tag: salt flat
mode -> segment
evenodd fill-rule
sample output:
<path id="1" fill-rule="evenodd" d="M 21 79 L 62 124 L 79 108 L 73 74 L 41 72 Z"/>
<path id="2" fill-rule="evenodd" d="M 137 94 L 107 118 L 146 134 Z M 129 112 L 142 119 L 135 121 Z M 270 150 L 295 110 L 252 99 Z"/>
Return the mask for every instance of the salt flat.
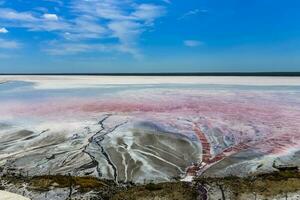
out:
<path id="1" fill-rule="evenodd" d="M 202 174 L 209 176 L 226 176 L 231 175 L 246 176 L 253 173 L 263 173 L 276 170 L 274 166 L 288 165 L 299 166 L 298 157 L 300 149 L 300 79 L 296 77 L 116 77 L 80 76 L 0 76 L 0 95 L 0 163 L 2 174 L 15 173 L 33 176 L 49 174 L 70 174 L 76 176 L 91 176 L 108 179 L 118 182 L 131 182 L 141 183 L 153 181 L 158 182 L 170 181 L 174 178 L 194 177 Z"/>
<path id="2" fill-rule="evenodd" d="M 287 86 L 296 86 L 300 85 L 300 77 L 255 77 L 251 76 L 247 77 L 227 76 L 210 77 L 198 76 L 190 76 L 186 77 L 182 76 L 139 76 L 79 76 L 21 76 L 0 76 L 0 81 L 28 81 L 36 83 L 35 88 L 44 89 L 51 88 L 55 89 L 56 88 L 96 87 L 100 85 L 109 85 L 132 84 L 198 84 L 215 84 L 238 85 L 257 85 L 272 86 L 276 85 Z"/>

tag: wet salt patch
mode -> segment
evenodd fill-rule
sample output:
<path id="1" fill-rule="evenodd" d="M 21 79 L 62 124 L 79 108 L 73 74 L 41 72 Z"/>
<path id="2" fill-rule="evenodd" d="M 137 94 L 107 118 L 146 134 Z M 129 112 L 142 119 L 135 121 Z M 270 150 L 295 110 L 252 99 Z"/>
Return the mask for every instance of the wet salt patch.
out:
<path id="1" fill-rule="evenodd" d="M 5 191 L 1 191 L 0 189 L 0 200 L 31 200 L 28 198 L 26 198 L 20 195 L 19 195 Z"/>
<path id="2" fill-rule="evenodd" d="M 195 176 L 190 176 L 188 175 L 182 179 L 181 180 L 181 181 L 186 182 L 192 182 L 194 177 Z"/>

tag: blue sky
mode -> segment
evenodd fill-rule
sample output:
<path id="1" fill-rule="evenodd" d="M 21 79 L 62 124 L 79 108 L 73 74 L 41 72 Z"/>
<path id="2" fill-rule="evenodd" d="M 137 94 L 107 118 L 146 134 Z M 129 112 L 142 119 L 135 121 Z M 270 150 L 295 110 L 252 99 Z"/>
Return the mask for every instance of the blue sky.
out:
<path id="1" fill-rule="evenodd" d="M 300 0 L 191 0 L 187 1 L 177 0 L 42 0 L 35 1 L 29 0 L 0 0 L 0 73 L 52 73 L 140 72 L 224 72 L 239 71 L 243 72 L 260 71 L 300 71 Z"/>

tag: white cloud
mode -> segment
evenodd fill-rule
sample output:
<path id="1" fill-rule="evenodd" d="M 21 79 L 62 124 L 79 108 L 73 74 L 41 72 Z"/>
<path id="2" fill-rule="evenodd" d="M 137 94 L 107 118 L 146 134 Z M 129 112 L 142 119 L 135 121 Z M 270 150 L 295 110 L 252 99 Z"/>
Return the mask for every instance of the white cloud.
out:
<path id="1" fill-rule="evenodd" d="M 60 32 L 65 30 L 71 28 L 71 25 L 67 22 L 63 20 L 59 21 L 55 20 L 55 16 L 51 15 L 35 15 L 29 12 L 20 12 L 10 9 L 1 9 L 0 7 L 0 23 L 1 23 L 8 27 L 15 27 L 28 29 L 30 31 L 55 31 Z"/>
<path id="2" fill-rule="evenodd" d="M 71 40 L 91 39 L 97 39 L 104 38 L 107 36 L 107 32 L 108 32 L 107 28 L 99 23 L 97 23 L 97 19 L 94 18 L 89 16 L 81 16 L 74 19 L 73 24 L 71 29 L 67 30 L 67 31 L 64 35 L 65 38 Z"/>
<path id="3" fill-rule="evenodd" d="M 113 36 L 119 39 L 120 43 L 120 44 L 117 49 L 122 52 L 131 54 L 132 55 L 136 58 L 141 58 L 142 56 L 140 52 L 136 47 L 137 39 L 142 32 L 143 32 L 142 27 L 142 25 L 136 22 L 132 21 L 125 20 L 123 21 L 117 21 L 111 22 L 108 26 L 112 31 L 113 32 Z"/>
<path id="4" fill-rule="evenodd" d="M 44 14 L 43 17 L 47 20 L 57 21 L 58 20 L 58 16 L 55 14 Z"/>
<path id="5" fill-rule="evenodd" d="M 171 1 L 169 0 L 161 0 L 166 3 L 171 4 Z"/>
<path id="6" fill-rule="evenodd" d="M 156 4 L 140 3 L 136 0 L 70 0 L 70 4 L 65 9 L 67 18 L 55 14 L 40 10 L 32 11 L 18 11 L 6 8 L 0 8 L 0 24 L 7 27 L 23 28 L 29 31 L 44 31 L 56 33 L 61 43 L 69 43 L 65 47 L 69 52 L 78 53 L 94 50 L 101 51 L 100 46 L 108 46 L 108 50 L 113 46 L 114 51 L 129 53 L 135 57 L 140 57 L 140 52 L 138 43 L 142 33 L 150 29 L 154 25 L 156 20 L 166 14 L 166 7 Z M 92 39 L 96 39 L 93 48 L 89 48 L 82 44 L 87 44 Z M 63 5 L 61 0 L 45 0 L 48 1 L 57 2 Z M 167 3 L 170 0 L 162 0 Z M 58 43 L 53 45 L 59 46 Z M 105 44 L 101 42 L 105 40 Z M 73 47 L 70 43 L 74 43 Z"/>
<path id="7" fill-rule="evenodd" d="M 199 46 L 203 44 L 203 42 L 195 40 L 185 40 L 184 43 L 185 46 L 190 47 L 195 47 Z"/>
<path id="8" fill-rule="evenodd" d="M 85 1 L 79 0 L 73 0 L 73 11 L 78 14 L 81 15 L 83 14 L 88 16 L 92 16 L 100 19 L 113 20 L 126 20 L 130 18 L 128 15 L 128 11 L 125 9 L 128 9 L 133 6 L 128 5 L 128 1 L 104 0 L 83 0 Z"/>
<path id="9" fill-rule="evenodd" d="M 180 17 L 177 19 L 181 20 L 191 16 L 197 15 L 201 13 L 206 13 L 209 11 L 205 9 L 200 9 L 202 10 L 198 9 L 193 9 L 195 10 L 191 10 L 185 13 Z"/>
<path id="10" fill-rule="evenodd" d="M 111 0 L 84 0 L 86 1 L 79 0 L 75 0 L 73 6 L 74 12 L 79 14 L 82 16 L 88 16 L 93 19 L 92 23 L 96 26 L 98 21 L 102 21 L 101 25 L 104 29 L 102 32 L 102 37 L 109 38 L 116 38 L 121 43 L 117 44 L 119 47 L 118 49 L 122 52 L 130 53 L 135 57 L 140 57 L 139 51 L 137 47 L 139 38 L 142 33 L 150 27 L 154 25 L 154 21 L 165 14 L 165 7 L 153 4 L 137 4 L 132 1 L 128 0 L 123 1 Z"/>
<path id="11" fill-rule="evenodd" d="M 112 32 L 114 37 L 118 38 L 120 41 L 120 42 L 128 45 L 129 44 L 135 43 L 137 37 L 141 34 L 142 30 L 141 24 L 133 21 L 128 20 L 125 20 L 121 21 L 114 21 L 108 24 L 108 26 Z"/>
<path id="12" fill-rule="evenodd" d="M 15 41 L 9 40 L 5 40 L 0 38 L 0 49 L 15 49 L 20 48 L 21 45 L 19 45 L 21 44 Z"/>
<path id="13" fill-rule="evenodd" d="M 164 15 L 165 14 L 165 10 L 164 7 L 151 4 L 142 4 L 137 6 L 135 11 L 132 14 L 137 20 L 141 20 L 146 22 L 147 23 L 151 22 Z"/>
<path id="14" fill-rule="evenodd" d="M 0 33 L 8 33 L 8 30 L 4 27 L 2 28 L 0 28 Z"/>

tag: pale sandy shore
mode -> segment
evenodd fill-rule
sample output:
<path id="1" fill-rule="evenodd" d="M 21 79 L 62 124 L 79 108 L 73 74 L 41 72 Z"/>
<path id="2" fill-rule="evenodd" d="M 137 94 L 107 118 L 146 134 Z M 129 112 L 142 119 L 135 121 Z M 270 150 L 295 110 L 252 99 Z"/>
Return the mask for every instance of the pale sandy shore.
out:
<path id="1" fill-rule="evenodd" d="M 23 197 L 23 196 L 12 193 L 5 191 L 1 191 L 0 189 L 0 200 L 30 200 L 30 199 Z"/>
<path id="2" fill-rule="evenodd" d="M 25 76 L 24 75 L 20 76 L 0 76 L 0 82 L 9 81 L 27 81 L 35 83 L 35 89 L 45 89 L 68 88 L 97 87 L 100 85 L 110 85 L 133 84 L 217 84 L 234 85 L 238 85 L 277 86 L 300 86 L 300 77 L 245 77 L 227 76 L 225 77 L 221 76 L 217 77 L 209 76 L 184 76 L 180 77 L 176 76 L 36 76 L 30 75 Z"/>

